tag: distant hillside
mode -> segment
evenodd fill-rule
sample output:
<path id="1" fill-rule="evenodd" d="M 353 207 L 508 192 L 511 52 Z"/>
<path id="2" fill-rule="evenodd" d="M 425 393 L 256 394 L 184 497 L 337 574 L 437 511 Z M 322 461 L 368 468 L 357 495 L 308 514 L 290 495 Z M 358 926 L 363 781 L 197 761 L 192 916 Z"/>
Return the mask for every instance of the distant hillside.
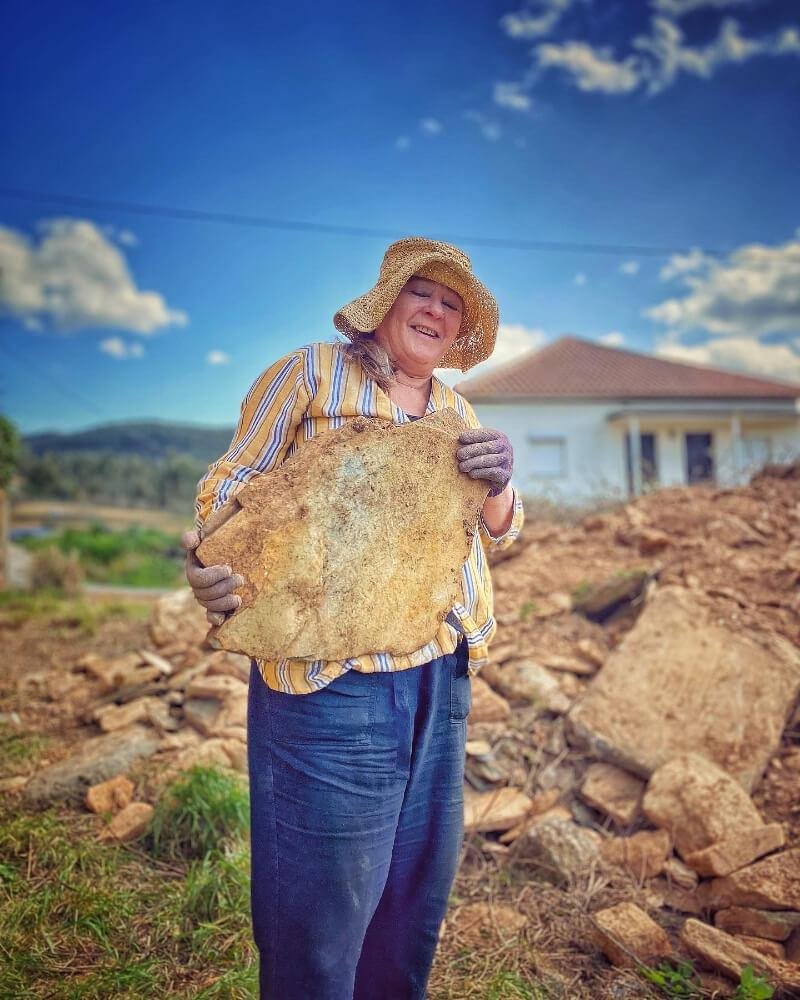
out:
<path id="1" fill-rule="evenodd" d="M 128 422 L 103 425 L 75 433 L 47 432 L 25 436 L 23 440 L 29 452 L 39 457 L 47 453 L 77 453 L 82 452 L 109 453 L 121 456 L 136 456 L 157 461 L 176 454 L 191 457 L 207 465 L 227 450 L 233 433 L 233 427 L 222 428 L 163 422 Z"/>

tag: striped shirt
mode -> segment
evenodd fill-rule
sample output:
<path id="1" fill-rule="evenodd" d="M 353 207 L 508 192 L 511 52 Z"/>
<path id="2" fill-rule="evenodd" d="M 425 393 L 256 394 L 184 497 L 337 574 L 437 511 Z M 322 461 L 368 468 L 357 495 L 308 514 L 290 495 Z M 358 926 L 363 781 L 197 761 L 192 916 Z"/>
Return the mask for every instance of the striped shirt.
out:
<path id="1" fill-rule="evenodd" d="M 228 451 L 209 470 L 199 483 L 196 510 L 198 528 L 210 513 L 225 504 L 256 475 L 271 471 L 319 433 L 342 426 L 348 420 L 360 415 L 375 417 L 401 424 L 411 420 L 364 371 L 359 362 L 350 360 L 339 343 L 316 343 L 299 349 L 277 361 L 257 378 L 243 401 L 239 423 Z M 426 646 L 404 656 L 381 652 L 339 661 L 312 659 L 259 660 L 258 665 L 268 687 L 288 693 L 302 694 L 317 691 L 351 668 L 363 672 L 394 671 L 415 667 L 454 650 L 462 633 L 469 646 L 470 673 L 475 673 L 488 659 L 488 645 L 496 629 L 492 608 L 492 586 L 485 553 L 489 547 L 507 547 L 519 534 L 523 519 L 522 503 L 515 491 L 513 520 L 506 534 L 494 539 L 482 521 L 461 574 L 462 598 Z M 434 376 L 426 413 L 450 407 L 457 411 L 471 428 L 480 426 L 469 402 Z M 453 625 L 453 613 L 459 627 Z"/>

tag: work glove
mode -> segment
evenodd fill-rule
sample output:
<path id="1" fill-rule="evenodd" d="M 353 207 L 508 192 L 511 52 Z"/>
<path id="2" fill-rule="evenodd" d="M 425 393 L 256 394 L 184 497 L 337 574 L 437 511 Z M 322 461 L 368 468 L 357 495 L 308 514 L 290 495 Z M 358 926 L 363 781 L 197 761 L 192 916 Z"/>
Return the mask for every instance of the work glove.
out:
<path id="1" fill-rule="evenodd" d="M 513 449 L 507 436 L 501 431 L 488 428 L 467 429 L 459 435 L 459 447 L 456 454 L 459 464 L 459 470 L 474 479 L 483 479 L 491 484 L 489 496 L 494 497 L 502 493 L 511 478 L 513 466 Z"/>
<path id="2" fill-rule="evenodd" d="M 242 576 L 234 574 L 230 566 L 224 565 L 203 566 L 195 551 L 203 539 L 207 537 L 237 509 L 232 506 L 230 510 L 219 511 L 212 515 L 200 529 L 185 532 L 182 537 L 182 546 L 186 552 L 185 569 L 186 578 L 193 591 L 195 599 L 206 609 L 206 618 L 211 625 L 219 625 L 224 622 L 226 614 L 236 610 L 241 604 L 241 598 L 232 592 L 245 582 Z"/>

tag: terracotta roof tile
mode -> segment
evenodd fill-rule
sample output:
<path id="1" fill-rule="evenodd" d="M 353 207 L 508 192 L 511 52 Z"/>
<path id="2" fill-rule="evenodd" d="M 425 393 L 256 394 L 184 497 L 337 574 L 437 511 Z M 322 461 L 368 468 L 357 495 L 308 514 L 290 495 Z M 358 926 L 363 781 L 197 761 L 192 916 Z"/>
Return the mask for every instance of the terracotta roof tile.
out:
<path id="1" fill-rule="evenodd" d="M 609 347 L 567 335 L 541 349 L 457 384 L 456 389 L 472 402 L 493 398 L 532 397 L 609 398 L 624 399 L 647 398 L 739 398 L 790 399 L 800 397 L 800 385 L 667 360 L 632 351 Z"/>

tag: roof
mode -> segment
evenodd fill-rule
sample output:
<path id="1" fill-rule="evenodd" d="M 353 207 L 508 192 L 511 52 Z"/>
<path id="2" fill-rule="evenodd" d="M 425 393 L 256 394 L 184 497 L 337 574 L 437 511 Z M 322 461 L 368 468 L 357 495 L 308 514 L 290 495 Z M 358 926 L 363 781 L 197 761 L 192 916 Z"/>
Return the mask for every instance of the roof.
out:
<path id="1" fill-rule="evenodd" d="M 649 355 L 603 345 L 571 336 L 565 336 L 539 350 L 514 359 L 475 377 L 459 382 L 455 388 L 471 402 L 493 399 L 527 398 L 650 399 L 657 398 L 758 399 L 795 399 L 800 397 L 800 385 L 657 358 Z"/>

